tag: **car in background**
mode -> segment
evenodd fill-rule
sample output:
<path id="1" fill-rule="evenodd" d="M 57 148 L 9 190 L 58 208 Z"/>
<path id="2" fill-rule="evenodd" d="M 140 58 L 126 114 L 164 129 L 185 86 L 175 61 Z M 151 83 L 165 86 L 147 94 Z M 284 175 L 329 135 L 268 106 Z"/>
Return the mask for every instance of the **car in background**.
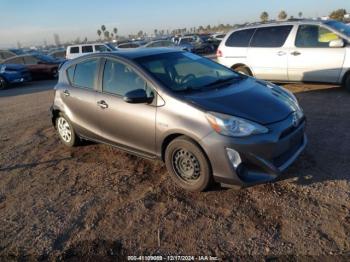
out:
<path id="1" fill-rule="evenodd" d="M 54 79 L 58 77 L 58 69 L 60 64 L 64 63 L 65 59 L 55 59 L 50 56 L 38 54 L 31 55 L 24 55 L 18 56 L 8 59 L 3 62 L 6 64 L 16 64 L 23 65 L 27 67 L 30 73 L 33 80 Z"/>
<path id="2" fill-rule="evenodd" d="M 179 38 L 177 42 L 177 45 L 190 52 L 200 54 L 206 54 L 211 53 L 215 51 L 215 48 L 213 44 L 209 43 L 206 41 L 207 39 L 203 37 L 203 38 L 196 35 L 192 35 L 194 36 L 184 36 Z"/>
<path id="3" fill-rule="evenodd" d="M 212 34 L 210 38 L 217 40 L 221 42 L 224 38 L 226 35 L 227 34 L 218 33 L 216 34 Z"/>
<path id="4" fill-rule="evenodd" d="M 101 43 L 96 43 L 94 44 L 88 44 L 72 45 L 67 47 L 66 52 L 66 59 L 73 59 L 87 54 L 103 52 L 111 52 L 116 50 L 114 47 L 114 49 L 109 45 Z"/>
<path id="5" fill-rule="evenodd" d="M 142 47 L 143 44 L 138 42 L 125 42 L 127 43 L 122 43 L 117 45 L 117 48 L 120 49 L 129 49 Z"/>
<path id="6" fill-rule="evenodd" d="M 221 43 L 217 52 L 217 56 L 218 62 L 241 73 L 263 79 L 272 81 L 291 82 L 318 82 L 342 84 L 350 90 L 350 28 L 343 23 L 332 20 L 292 20 L 294 21 L 276 22 L 254 25 L 231 31 Z"/>
<path id="7" fill-rule="evenodd" d="M 281 87 L 237 73 L 209 59 L 187 52 L 164 48 L 138 48 L 130 51 L 88 55 L 65 63 L 61 68 L 51 111 L 51 120 L 62 143 L 71 147 L 79 144 L 80 138 L 108 144 L 146 158 L 163 160 L 171 177 L 182 188 L 192 191 L 203 191 L 214 182 L 242 187 L 274 181 L 296 160 L 307 144 L 305 132 L 306 121 L 302 110 L 293 94 Z"/>
<path id="8" fill-rule="evenodd" d="M 185 47 L 176 45 L 175 43 L 170 40 L 154 40 L 156 41 L 152 41 L 140 47 L 143 48 L 157 48 L 161 47 L 168 48 L 172 48 L 187 51 Z"/>
<path id="9" fill-rule="evenodd" d="M 27 67 L 23 65 L 15 64 L 1 64 L 0 67 L 0 89 L 3 89 L 8 87 L 9 85 L 31 81 L 31 75 Z"/>
<path id="10" fill-rule="evenodd" d="M 6 50 L 0 50 L 0 62 L 12 57 L 16 56 L 16 54 L 10 51 Z"/>
<path id="11" fill-rule="evenodd" d="M 66 50 L 58 50 L 48 53 L 48 56 L 50 56 L 56 59 L 65 59 L 66 57 Z"/>

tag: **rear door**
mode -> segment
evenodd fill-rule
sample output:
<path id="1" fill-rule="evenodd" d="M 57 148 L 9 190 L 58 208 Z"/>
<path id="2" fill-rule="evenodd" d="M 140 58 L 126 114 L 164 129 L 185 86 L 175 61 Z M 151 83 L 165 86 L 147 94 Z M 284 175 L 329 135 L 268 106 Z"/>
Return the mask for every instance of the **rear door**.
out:
<path id="1" fill-rule="evenodd" d="M 293 27 L 292 25 L 285 25 L 281 26 L 272 26 L 257 28 L 252 39 L 250 43 L 250 47 L 248 50 L 248 64 L 251 68 L 255 77 L 268 80 L 281 80 L 283 81 L 288 80 L 288 74 L 287 67 L 288 63 L 287 58 L 287 51 L 284 45 Z"/>
<path id="2" fill-rule="evenodd" d="M 93 139 L 100 139 L 98 124 L 99 121 L 98 116 L 98 109 L 96 106 L 96 96 L 97 80 L 100 62 L 100 59 L 88 59 L 70 67 L 67 70 L 67 75 L 70 85 L 65 88 L 61 94 L 61 96 L 65 106 L 65 113 L 73 123 L 75 128 L 80 135 Z"/>
<path id="3" fill-rule="evenodd" d="M 97 94 L 95 105 L 98 110 L 99 127 L 103 141 L 124 147 L 126 149 L 149 156 L 155 154 L 155 129 L 156 107 L 156 102 L 149 104 L 133 104 L 127 103 L 123 100 L 123 96 L 129 91 L 137 89 L 145 89 L 148 95 L 150 96 L 155 94 L 154 90 L 147 81 L 130 66 L 118 60 L 108 59 L 105 62 L 101 86 L 101 92 Z"/>
<path id="4" fill-rule="evenodd" d="M 346 47 L 336 48 L 328 47 L 331 40 L 341 39 L 338 35 L 324 27 L 316 25 L 299 25 L 295 39 L 295 47 L 291 49 L 289 53 L 288 70 L 289 80 L 294 81 L 302 81 L 325 82 L 336 83 L 339 79 L 342 70 L 346 52 Z"/>
<path id="5" fill-rule="evenodd" d="M 233 66 L 239 64 L 245 64 L 249 66 L 247 58 L 248 51 L 248 47 L 250 43 L 252 37 L 256 29 L 245 29 L 243 30 L 235 31 L 228 37 L 224 45 L 226 45 L 220 49 L 222 53 L 222 57 L 218 58 L 219 62 L 224 65 L 231 68 Z"/>

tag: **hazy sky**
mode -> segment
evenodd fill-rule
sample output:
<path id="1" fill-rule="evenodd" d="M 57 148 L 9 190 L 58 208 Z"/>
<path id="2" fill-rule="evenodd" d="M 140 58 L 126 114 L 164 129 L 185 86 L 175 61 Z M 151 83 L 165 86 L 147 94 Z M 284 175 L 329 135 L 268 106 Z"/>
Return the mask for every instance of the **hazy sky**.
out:
<path id="1" fill-rule="evenodd" d="M 271 18 L 275 18 L 280 10 L 285 10 L 290 15 L 297 17 L 298 12 L 302 11 L 306 17 L 313 17 L 327 15 L 334 9 L 343 8 L 350 10 L 350 0 L 251 0 L 247 1 L 233 0 L 0 0 L 0 46 L 16 46 L 17 40 L 24 44 L 42 44 L 45 40 L 49 43 L 53 43 L 53 33 L 59 34 L 61 41 L 72 40 L 78 37 L 82 39 L 86 37 L 91 40 L 97 39 L 96 30 L 104 23 L 110 31 L 117 26 L 119 35 L 127 35 L 131 33 L 136 33 L 140 30 L 150 33 L 155 29 L 169 29 L 199 26 L 213 25 L 221 23 L 229 24 L 258 21 L 262 11 L 267 11 Z"/>

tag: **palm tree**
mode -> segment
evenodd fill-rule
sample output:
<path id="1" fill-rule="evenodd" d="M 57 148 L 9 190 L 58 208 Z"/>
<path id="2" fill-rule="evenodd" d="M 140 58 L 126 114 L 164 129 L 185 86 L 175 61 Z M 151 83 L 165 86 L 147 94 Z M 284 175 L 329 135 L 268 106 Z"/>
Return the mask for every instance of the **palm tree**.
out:
<path id="1" fill-rule="evenodd" d="M 102 32 L 105 33 L 106 29 L 106 27 L 107 26 L 103 25 L 101 27 Z"/>
<path id="2" fill-rule="evenodd" d="M 154 29 L 154 35 L 157 36 L 158 34 L 158 30 L 156 29 Z"/>
<path id="3" fill-rule="evenodd" d="M 115 38 L 117 38 L 117 34 L 118 30 L 115 26 L 115 28 L 113 28 L 113 32 L 115 36 Z"/>
<path id="4" fill-rule="evenodd" d="M 279 14 L 278 17 L 279 20 L 285 20 L 288 16 L 286 12 L 282 10 Z"/>
<path id="5" fill-rule="evenodd" d="M 298 13 L 299 18 L 302 18 L 303 17 L 303 13 L 301 12 Z"/>
<path id="6" fill-rule="evenodd" d="M 98 28 L 97 33 L 99 37 L 100 39 L 101 37 L 102 31 L 99 29 Z"/>
<path id="7" fill-rule="evenodd" d="M 263 12 L 262 13 L 260 17 L 261 21 L 263 22 L 267 22 L 269 19 L 269 14 L 265 11 Z"/>
<path id="8" fill-rule="evenodd" d="M 105 31 L 104 33 L 105 39 L 109 40 L 110 36 L 110 35 L 109 31 Z"/>

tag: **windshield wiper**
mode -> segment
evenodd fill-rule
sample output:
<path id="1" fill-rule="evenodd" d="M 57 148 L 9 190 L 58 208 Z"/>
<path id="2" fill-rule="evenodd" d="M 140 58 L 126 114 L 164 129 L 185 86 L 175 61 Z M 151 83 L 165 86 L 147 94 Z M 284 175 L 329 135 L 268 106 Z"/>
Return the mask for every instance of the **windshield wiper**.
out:
<path id="1" fill-rule="evenodd" d="M 229 82 L 233 80 L 240 80 L 243 78 L 239 76 L 235 76 L 233 77 L 226 78 L 220 79 L 219 79 L 215 81 L 203 86 L 204 87 L 216 86 L 216 85 L 225 83 Z"/>

